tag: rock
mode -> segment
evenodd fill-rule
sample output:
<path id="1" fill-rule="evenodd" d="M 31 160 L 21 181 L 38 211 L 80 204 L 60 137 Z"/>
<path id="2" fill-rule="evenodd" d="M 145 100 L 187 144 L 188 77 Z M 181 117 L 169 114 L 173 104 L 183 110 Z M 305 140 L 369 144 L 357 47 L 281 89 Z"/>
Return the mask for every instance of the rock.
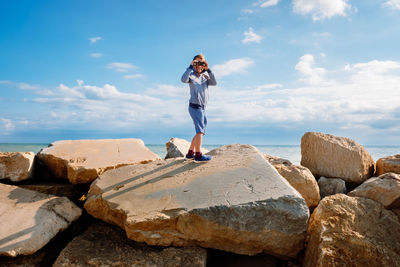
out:
<path id="1" fill-rule="evenodd" d="M 0 255 L 10 256 L 14 257 L 18 255 L 29 255 L 34 253 L 45 245 L 59 232 L 67 228 L 71 222 L 79 218 L 81 214 L 81 209 L 64 197 L 58 197 L 44 194 L 10 185 L 0 184 L 0 220 L 2 223 L 0 230 Z"/>
<path id="2" fill-rule="evenodd" d="M 400 174 L 400 154 L 396 154 L 398 155 L 383 157 L 385 158 L 380 158 L 376 163 L 376 175 L 379 176 L 385 173 L 391 172 L 395 173 Z"/>
<path id="3" fill-rule="evenodd" d="M 166 147 L 167 153 L 165 157 L 165 159 L 171 158 L 184 157 L 188 151 L 191 143 L 183 139 L 177 138 L 171 138 L 169 142 L 166 143 Z M 202 153 L 205 154 L 209 152 L 206 148 L 201 148 Z"/>
<path id="4" fill-rule="evenodd" d="M 230 145 L 218 148 L 209 152 L 214 157 L 210 162 L 199 164 L 181 159 L 171 159 L 140 165 L 127 166 L 103 173 L 91 186 L 85 208 L 89 214 L 104 221 L 118 225 L 126 231 L 128 238 L 151 245 L 174 246 L 199 246 L 252 255 L 263 252 L 282 257 L 295 257 L 303 247 L 309 212 L 305 201 L 301 196 L 263 157 L 257 149 L 249 145 Z"/>
<path id="5" fill-rule="evenodd" d="M 35 153 L 33 152 L 0 152 L 0 179 L 9 179 L 12 181 L 16 182 L 24 180 L 31 178 Z"/>
<path id="6" fill-rule="evenodd" d="M 301 138 L 301 155 L 302 153 L 301 165 L 306 167 L 316 176 L 323 176 L 327 177 L 340 178 L 348 182 L 361 183 L 372 176 L 374 172 L 374 162 L 370 154 L 358 143 L 348 138 L 338 137 L 332 135 L 315 132 L 308 132 Z"/>
<path id="7" fill-rule="evenodd" d="M 309 208 L 312 208 L 318 205 L 320 198 L 320 194 L 318 185 L 312 173 L 305 167 L 297 165 L 294 165 L 288 160 L 283 159 L 267 155 L 264 157 L 274 166 L 281 176 L 283 176 L 302 196 L 305 200 Z"/>
<path id="8" fill-rule="evenodd" d="M 127 239 L 124 232 L 117 227 L 105 224 L 106 223 L 97 222 L 90 226 L 87 231 L 81 235 L 74 238 L 61 253 L 52 267 L 94 266 L 206 266 L 207 252 L 205 249 L 196 247 L 176 248 L 172 247 L 167 248 L 153 247 Z"/>
<path id="9" fill-rule="evenodd" d="M 375 200 L 385 206 L 385 208 L 391 209 L 400 207 L 400 175 L 393 173 L 386 173 L 378 177 L 374 177 L 369 179 L 348 194 L 350 196 L 360 197 L 364 197 Z"/>
<path id="10" fill-rule="evenodd" d="M 400 208 L 396 208 L 391 210 L 395 215 L 396 213 L 397 218 L 398 217 L 400 223 Z"/>
<path id="11" fill-rule="evenodd" d="M 74 184 L 91 182 L 95 179 L 102 173 L 107 170 L 116 168 L 127 165 L 141 163 L 145 163 L 161 159 L 161 158 L 149 150 L 140 139 L 105 139 L 103 140 L 72 140 L 58 141 L 53 143 L 47 148 L 42 149 L 38 154 L 38 158 L 45 164 L 46 164 L 56 178 L 67 179 Z"/>
<path id="12" fill-rule="evenodd" d="M 318 181 L 319 191 L 320 189 L 320 195 L 321 199 L 327 196 L 333 195 L 341 193 L 345 195 L 347 191 L 345 181 L 339 178 L 331 178 L 321 177 Z"/>
<path id="13" fill-rule="evenodd" d="M 303 266 L 396 266 L 400 266 L 400 223 L 394 213 L 385 209 L 381 204 L 372 200 L 366 198 L 350 197 L 343 194 L 336 194 L 336 195 L 325 197 L 319 204 L 311 216 L 307 233 L 308 244 L 305 252 L 305 256 Z"/>

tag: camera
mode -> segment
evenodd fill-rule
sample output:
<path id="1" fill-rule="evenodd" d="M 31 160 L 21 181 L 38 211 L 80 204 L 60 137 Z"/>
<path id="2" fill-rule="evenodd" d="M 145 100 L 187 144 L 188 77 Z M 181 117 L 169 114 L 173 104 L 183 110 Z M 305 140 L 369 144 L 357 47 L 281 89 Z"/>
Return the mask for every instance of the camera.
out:
<path id="1" fill-rule="evenodd" d="M 199 61 L 195 61 L 194 63 L 193 61 L 193 66 L 205 66 L 207 65 L 203 62 Z"/>

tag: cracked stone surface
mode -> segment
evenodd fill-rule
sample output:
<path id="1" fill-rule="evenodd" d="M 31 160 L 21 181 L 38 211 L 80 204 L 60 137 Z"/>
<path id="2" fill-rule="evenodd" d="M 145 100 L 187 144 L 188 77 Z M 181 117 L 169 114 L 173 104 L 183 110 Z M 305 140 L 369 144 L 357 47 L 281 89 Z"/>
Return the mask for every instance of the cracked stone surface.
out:
<path id="1" fill-rule="evenodd" d="M 27 255 L 33 254 L 45 245 L 59 232 L 67 228 L 74 220 L 78 219 L 81 214 L 81 209 L 65 197 L 58 197 L 37 192 L 9 185 L 0 184 L 0 220 L 1 224 L 0 233 L 0 255 L 8 256 Z"/>
<path id="2" fill-rule="evenodd" d="M 171 159 L 140 165 L 127 166 L 103 173 L 91 186 L 85 208 L 92 216 L 117 225 L 126 231 L 128 238 L 152 245 L 171 246 L 190 246 L 194 245 L 251 255 L 263 252 L 283 258 L 294 258 L 303 247 L 309 212 L 306 202 L 296 190 L 268 163 L 257 149 L 249 145 L 230 145 L 215 149 L 208 153 L 214 156 L 210 162 L 199 164 L 181 159 Z"/>
<path id="3" fill-rule="evenodd" d="M 207 253 L 206 249 L 195 247 L 190 247 L 178 248 L 170 247 L 166 248 L 162 247 L 150 247 L 143 243 L 136 242 L 127 238 L 125 232 L 117 227 L 100 222 L 97 222 L 92 225 L 81 235 L 74 238 L 60 254 L 53 266 L 54 267 L 89 266 L 163 266 L 197 266 L 199 267 L 206 266 L 207 257 Z"/>
<path id="4" fill-rule="evenodd" d="M 38 154 L 38 158 L 43 164 L 47 166 L 56 178 L 67 179 L 74 184 L 91 182 L 106 170 L 128 165 L 148 162 L 161 159 L 160 157 L 148 149 L 140 139 L 104 139 L 102 140 L 69 140 L 57 141 L 53 143 L 47 148 L 42 149 Z"/>
<path id="5" fill-rule="evenodd" d="M 35 153 L 33 152 L 0 152 L 0 179 L 8 179 L 15 182 L 25 180 L 31 178 Z"/>
<path id="6" fill-rule="evenodd" d="M 376 176 L 379 176 L 385 173 L 393 172 L 394 173 L 400 174 L 400 154 L 396 154 L 398 155 L 394 155 L 381 158 L 377 160 L 376 165 Z"/>

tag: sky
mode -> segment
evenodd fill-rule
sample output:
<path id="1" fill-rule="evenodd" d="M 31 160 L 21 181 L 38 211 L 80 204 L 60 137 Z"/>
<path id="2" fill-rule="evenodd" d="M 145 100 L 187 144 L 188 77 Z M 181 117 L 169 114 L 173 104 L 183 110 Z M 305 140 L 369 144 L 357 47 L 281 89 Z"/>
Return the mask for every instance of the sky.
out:
<path id="1" fill-rule="evenodd" d="M 203 53 L 217 79 L 217 86 L 209 87 L 210 99 L 206 111 L 209 122 L 203 144 L 220 144 L 241 143 L 273 145 L 298 145 L 304 132 L 315 131 L 352 138 L 363 145 L 400 145 L 400 0 L 308 0 L 162 1 L 40 0 L 36 1 L 2 0 L 0 4 L 0 142 L 45 143 L 68 139 L 139 138 L 148 144 L 163 144 L 173 136 L 190 140 L 196 132 L 187 110 L 190 88 L 179 80 L 195 54 Z"/>

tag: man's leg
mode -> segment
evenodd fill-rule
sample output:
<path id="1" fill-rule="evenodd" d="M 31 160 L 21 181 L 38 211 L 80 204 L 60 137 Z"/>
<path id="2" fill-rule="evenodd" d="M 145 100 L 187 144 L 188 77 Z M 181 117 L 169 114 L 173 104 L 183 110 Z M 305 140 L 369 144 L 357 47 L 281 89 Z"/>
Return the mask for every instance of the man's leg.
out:
<path id="1" fill-rule="evenodd" d="M 202 133 L 197 133 L 195 137 L 193 138 L 195 138 L 194 151 L 198 152 L 202 152 L 201 151 L 202 138 L 204 134 Z"/>

